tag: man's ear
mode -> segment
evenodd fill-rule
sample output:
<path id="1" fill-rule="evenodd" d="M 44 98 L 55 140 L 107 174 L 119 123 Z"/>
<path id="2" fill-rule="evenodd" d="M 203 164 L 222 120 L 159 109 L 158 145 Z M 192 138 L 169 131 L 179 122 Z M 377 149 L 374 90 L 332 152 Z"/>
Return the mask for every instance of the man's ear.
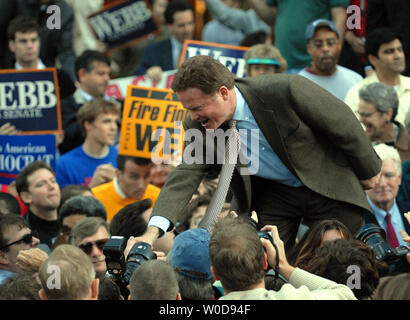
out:
<path id="1" fill-rule="evenodd" d="M 311 46 L 309 42 L 306 44 L 306 49 L 307 53 L 311 56 Z"/>
<path id="2" fill-rule="evenodd" d="M 38 292 L 39 296 L 41 300 L 48 300 L 48 299 L 43 289 L 40 289 Z"/>
<path id="3" fill-rule="evenodd" d="M 391 122 L 393 119 L 392 120 L 393 113 L 393 109 L 391 108 L 389 109 L 385 112 Z"/>
<path id="4" fill-rule="evenodd" d="M 89 130 L 89 127 L 90 129 L 92 123 L 86 120 L 83 122 L 84 129 L 86 133 L 87 134 Z"/>
<path id="5" fill-rule="evenodd" d="M 99 279 L 97 278 L 91 282 L 91 295 L 90 300 L 96 300 L 98 299 L 99 285 Z"/>
<path id="6" fill-rule="evenodd" d="M 213 277 L 216 281 L 219 280 L 218 276 L 216 275 L 214 270 L 212 265 L 210 269 L 213 276 Z"/>
<path id="7" fill-rule="evenodd" d="M 267 255 L 265 251 L 264 253 L 264 271 L 267 271 L 269 267 L 268 261 L 267 259 Z"/>
<path id="8" fill-rule="evenodd" d="M 13 40 L 9 40 L 9 43 L 8 43 L 10 51 L 14 53 L 15 51 L 15 44 Z"/>
<path id="9" fill-rule="evenodd" d="M 30 193 L 26 191 L 22 191 L 20 194 L 20 197 L 24 204 L 28 205 L 32 202 L 32 198 Z"/>
<path id="10" fill-rule="evenodd" d="M 371 65 L 375 67 L 376 63 L 377 65 L 378 58 L 375 56 L 371 54 L 369 54 L 368 57 L 368 59 L 371 64 Z"/>
<path id="11" fill-rule="evenodd" d="M 78 79 L 80 83 L 81 83 L 85 76 L 87 72 L 86 71 L 84 68 L 80 68 L 82 69 L 79 69 L 77 73 L 78 75 Z"/>
<path id="12" fill-rule="evenodd" d="M 115 169 L 115 174 L 118 180 L 120 179 L 121 174 L 121 170 L 117 169 Z"/>
<path id="13" fill-rule="evenodd" d="M 218 90 L 218 91 L 221 96 L 225 101 L 228 100 L 229 94 L 229 89 L 225 86 L 221 86 Z"/>

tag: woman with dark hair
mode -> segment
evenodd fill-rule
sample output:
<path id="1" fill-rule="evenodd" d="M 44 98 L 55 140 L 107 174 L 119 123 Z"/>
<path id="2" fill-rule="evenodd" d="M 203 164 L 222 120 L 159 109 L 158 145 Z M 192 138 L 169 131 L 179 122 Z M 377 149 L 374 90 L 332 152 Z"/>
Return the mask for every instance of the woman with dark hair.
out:
<path id="1" fill-rule="evenodd" d="M 318 223 L 305 233 L 289 255 L 289 259 L 290 263 L 297 267 L 304 269 L 313 257 L 317 248 L 318 248 L 326 241 L 331 241 L 339 239 L 351 240 L 353 237 L 348 228 L 342 223 L 337 220 L 331 219 L 327 220 L 324 220 Z"/>

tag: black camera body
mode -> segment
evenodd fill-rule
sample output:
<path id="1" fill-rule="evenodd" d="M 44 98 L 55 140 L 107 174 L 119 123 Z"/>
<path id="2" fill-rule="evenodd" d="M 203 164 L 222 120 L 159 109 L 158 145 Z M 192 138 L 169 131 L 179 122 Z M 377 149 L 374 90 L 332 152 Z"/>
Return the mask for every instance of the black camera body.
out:
<path id="1" fill-rule="evenodd" d="M 375 224 L 370 223 L 363 226 L 359 232 L 357 239 L 360 240 L 370 247 L 371 247 L 375 254 L 377 260 L 385 262 L 388 266 L 381 276 L 394 275 L 405 272 L 408 272 L 410 268 L 406 258 L 406 254 L 410 253 L 410 248 L 405 246 L 401 246 L 397 248 L 392 248 L 386 239 L 385 231 L 381 228 Z"/>
<path id="2" fill-rule="evenodd" d="M 126 263 L 124 255 L 124 251 L 126 247 L 127 241 L 124 237 L 116 236 L 112 236 L 109 240 L 105 245 L 103 249 L 103 252 L 105 256 L 105 260 L 107 268 L 108 273 L 114 277 L 114 278 L 121 277 L 124 273 L 126 269 Z"/>
<path id="3" fill-rule="evenodd" d="M 125 259 L 124 253 L 127 243 L 127 239 L 121 236 L 112 236 L 103 248 L 108 273 L 112 276 L 114 280 L 120 288 L 122 292 L 126 291 L 126 286 L 128 285 L 132 275 L 137 268 L 144 262 L 153 259 L 157 258 L 156 254 L 153 252 L 150 244 L 143 242 L 136 243 L 131 249 L 126 260 Z"/>
<path id="4" fill-rule="evenodd" d="M 257 235 L 258 233 L 259 238 L 263 238 L 270 241 L 273 245 L 274 244 L 273 239 L 270 233 L 270 232 L 261 231 L 257 231 Z"/>

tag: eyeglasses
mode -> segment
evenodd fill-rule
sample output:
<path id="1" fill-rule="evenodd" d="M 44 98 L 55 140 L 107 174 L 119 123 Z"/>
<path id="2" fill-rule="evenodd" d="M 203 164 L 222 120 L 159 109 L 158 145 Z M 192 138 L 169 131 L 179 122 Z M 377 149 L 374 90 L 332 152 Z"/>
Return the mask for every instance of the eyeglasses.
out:
<path id="1" fill-rule="evenodd" d="M 372 116 L 374 114 L 378 112 L 379 111 L 373 111 L 375 112 L 368 113 L 364 113 L 358 112 L 358 115 L 363 118 L 368 118 Z"/>
<path id="2" fill-rule="evenodd" d="M 98 240 L 94 242 L 88 242 L 78 245 L 79 248 L 88 255 L 91 254 L 94 244 L 98 249 L 103 250 L 103 249 L 105 245 L 108 242 L 109 238 L 105 239 Z"/>
<path id="3" fill-rule="evenodd" d="M 337 44 L 338 40 L 334 39 L 328 39 L 324 41 L 320 40 L 316 40 L 312 42 L 312 44 L 315 48 L 320 49 L 324 46 L 324 44 L 325 42 L 327 46 L 331 48 L 335 46 Z"/>
<path id="4" fill-rule="evenodd" d="M 11 243 L 8 244 L 0 248 L 0 250 L 2 250 L 6 248 L 11 246 L 20 242 L 24 242 L 26 244 L 30 244 L 32 243 L 32 239 L 33 237 L 37 237 L 37 233 L 36 232 L 32 232 L 30 233 L 25 235 L 20 239 Z"/>

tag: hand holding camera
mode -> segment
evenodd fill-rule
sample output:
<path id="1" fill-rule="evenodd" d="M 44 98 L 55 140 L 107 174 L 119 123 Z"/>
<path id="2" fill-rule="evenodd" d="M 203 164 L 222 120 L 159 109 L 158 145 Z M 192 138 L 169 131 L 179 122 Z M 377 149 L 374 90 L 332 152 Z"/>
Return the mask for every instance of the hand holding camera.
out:
<path id="1" fill-rule="evenodd" d="M 132 237 L 127 241 L 123 236 L 112 236 L 104 246 L 103 250 L 106 260 L 107 270 L 114 279 L 114 280 L 120 288 L 124 297 L 128 296 L 127 287 L 134 271 L 144 262 L 153 259 L 157 259 L 156 253 L 152 250 L 152 246 L 148 243 L 137 240 L 137 238 Z M 160 256 L 163 256 L 162 252 Z"/>
<path id="2" fill-rule="evenodd" d="M 281 274 L 289 281 L 290 276 L 295 268 L 290 265 L 287 260 L 283 241 L 280 239 L 278 230 L 276 226 L 266 225 L 260 231 L 265 233 L 269 235 L 269 231 L 272 241 L 268 240 L 268 236 L 261 237 L 261 241 L 266 251 L 269 265 L 273 267 L 277 266 L 277 260 L 279 264 L 280 275 Z M 271 241 L 277 246 L 278 252 L 278 258 L 275 249 Z"/>

